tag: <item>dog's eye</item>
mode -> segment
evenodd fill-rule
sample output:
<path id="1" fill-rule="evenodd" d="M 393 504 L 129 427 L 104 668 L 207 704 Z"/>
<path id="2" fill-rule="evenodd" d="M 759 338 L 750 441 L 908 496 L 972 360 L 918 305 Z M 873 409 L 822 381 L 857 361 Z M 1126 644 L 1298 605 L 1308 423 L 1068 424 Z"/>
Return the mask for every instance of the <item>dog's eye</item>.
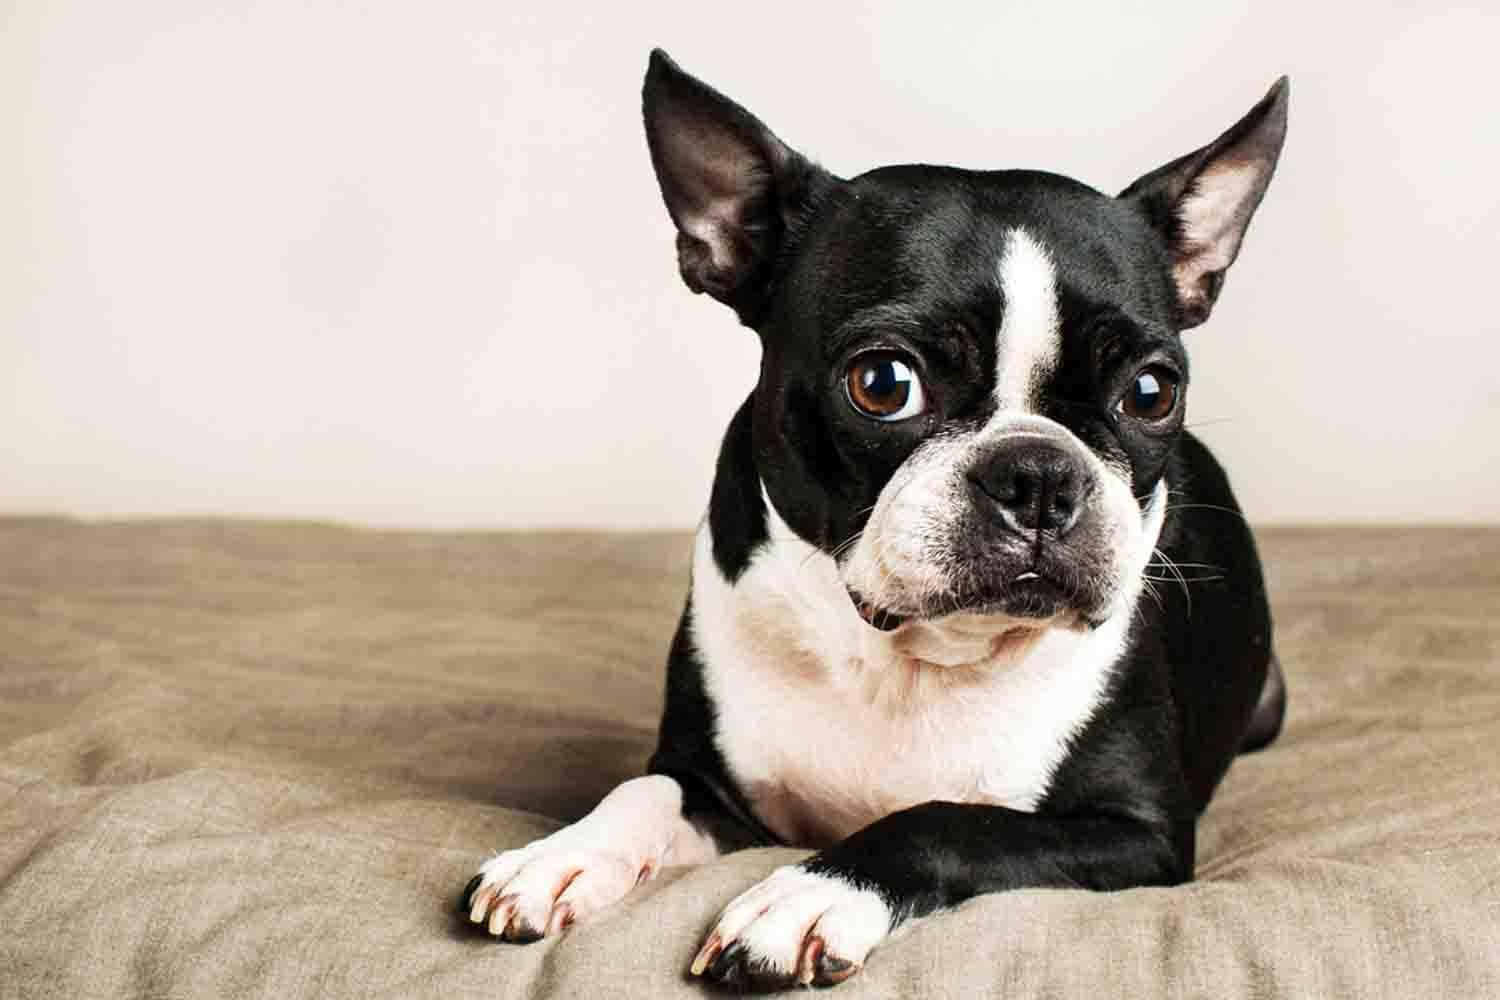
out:
<path id="1" fill-rule="evenodd" d="M 890 352 L 871 352 L 859 356 L 852 361 L 845 376 L 845 390 L 851 405 L 862 414 L 884 421 L 899 421 L 920 415 L 926 408 L 925 396 L 918 376 L 900 356 Z"/>
<path id="2" fill-rule="evenodd" d="M 1117 409 L 1126 415 L 1139 420 L 1158 421 L 1171 414 L 1177 401 L 1178 385 L 1176 377 L 1170 372 L 1160 366 L 1150 366 L 1137 373 L 1130 387 L 1117 404 Z"/>

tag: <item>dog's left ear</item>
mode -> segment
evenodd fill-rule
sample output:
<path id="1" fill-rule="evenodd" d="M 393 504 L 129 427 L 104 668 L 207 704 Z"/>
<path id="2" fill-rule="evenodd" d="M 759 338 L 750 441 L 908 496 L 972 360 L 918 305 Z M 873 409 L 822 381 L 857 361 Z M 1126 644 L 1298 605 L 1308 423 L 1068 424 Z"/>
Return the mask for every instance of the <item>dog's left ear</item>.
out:
<path id="1" fill-rule="evenodd" d="M 751 113 L 678 67 L 663 51 L 653 49 L 643 87 L 643 115 L 651 157 L 666 207 L 678 230 L 677 249 L 681 275 L 691 291 L 707 293 L 735 309 L 744 324 L 754 326 L 766 302 L 770 265 L 788 233 L 808 213 L 818 195 L 836 183 L 835 178 L 788 147 Z"/>
<path id="2" fill-rule="evenodd" d="M 1136 203 L 1166 240 L 1172 258 L 1180 325 L 1184 329 L 1203 323 L 1209 315 L 1221 287 L 1225 272 L 1235 259 L 1247 227 L 1268 186 L 1284 142 L 1290 82 L 1283 75 L 1256 106 L 1214 142 L 1141 177 L 1118 196 Z"/>

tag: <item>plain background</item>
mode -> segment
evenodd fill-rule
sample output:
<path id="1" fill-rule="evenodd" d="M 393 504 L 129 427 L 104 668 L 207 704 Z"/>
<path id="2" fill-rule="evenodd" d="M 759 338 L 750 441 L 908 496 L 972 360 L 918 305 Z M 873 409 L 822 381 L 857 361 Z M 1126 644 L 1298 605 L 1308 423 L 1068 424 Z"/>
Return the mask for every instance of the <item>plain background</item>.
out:
<path id="1" fill-rule="evenodd" d="M 1260 521 L 1500 521 L 1500 325 L 1495 314 L 1500 8 L 1407 4 L 1218 3 L 706 4 L 180 2 L 139 0 L 128 4 L 10 2 L 0 26 L 0 510 L 86 515 L 245 514 L 429 526 L 688 527 L 702 513 L 721 428 L 753 382 L 758 347 L 725 309 L 682 288 L 639 125 L 639 82 L 652 44 L 749 107 L 790 143 L 845 176 L 882 163 L 922 160 L 985 168 L 1031 166 L 1063 172 L 1110 191 L 1227 128 L 1284 71 L 1294 78 L 1289 143 L 1279 172 L 1209 324 L 1188 334 L 1195 369 L 1189 418 L 1226 462 L 1249 514 Z"/>

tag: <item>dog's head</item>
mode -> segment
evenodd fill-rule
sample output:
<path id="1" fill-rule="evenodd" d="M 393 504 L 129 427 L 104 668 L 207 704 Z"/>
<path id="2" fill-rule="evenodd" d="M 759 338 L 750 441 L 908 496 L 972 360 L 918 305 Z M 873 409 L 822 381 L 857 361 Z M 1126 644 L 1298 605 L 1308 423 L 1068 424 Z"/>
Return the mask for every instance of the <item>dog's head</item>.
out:
<path id="1" fill-rule="evenodd" d="M 645 132 L 665 202 L 676 227 L 680 272 L 690 288 L 724 301 L 761 337 L 764 358 L 753 400 L 754 451 L 764 490 L 792 531 L 830 555 L 865 617 L 879 627 L 952 615 L 1079 627 L 1103 621 L 1134 596 L 1165 504 L 1163 469 L 1183 426 L 1188 363 L 1178 333 L 1206 320 L 1276 163 L 1285 133 L 1288 87 L 1281 79 L 1249 113 L 1214 142 L 1143 176 L 1115 198 L 1053 173 L 1014 170 L 982 172 L 930 166 L 894 166 L 840 180 L 791 149 L 744 109 L 689 75 L 659 51 L 652 54 L 644 89 Z"/>

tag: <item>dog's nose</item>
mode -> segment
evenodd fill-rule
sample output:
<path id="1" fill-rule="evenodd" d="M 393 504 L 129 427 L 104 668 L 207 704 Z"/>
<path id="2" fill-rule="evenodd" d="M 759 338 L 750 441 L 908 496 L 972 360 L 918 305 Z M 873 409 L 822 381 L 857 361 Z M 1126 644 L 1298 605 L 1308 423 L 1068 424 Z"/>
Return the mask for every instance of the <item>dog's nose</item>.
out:
<path id="1" fill-rule="evenodd" d="M 1049 532 L 1056 537 L 1062 537 L 1077 524 L 1090 484 L 1088 471 L 1071 450 L 1055 442 L 1028 436 L 1017 440 L 1002 442 L 969 470 L 968 477 L 980 505 L 989 505 L 1006 525 L 1018 533 Z"/>

